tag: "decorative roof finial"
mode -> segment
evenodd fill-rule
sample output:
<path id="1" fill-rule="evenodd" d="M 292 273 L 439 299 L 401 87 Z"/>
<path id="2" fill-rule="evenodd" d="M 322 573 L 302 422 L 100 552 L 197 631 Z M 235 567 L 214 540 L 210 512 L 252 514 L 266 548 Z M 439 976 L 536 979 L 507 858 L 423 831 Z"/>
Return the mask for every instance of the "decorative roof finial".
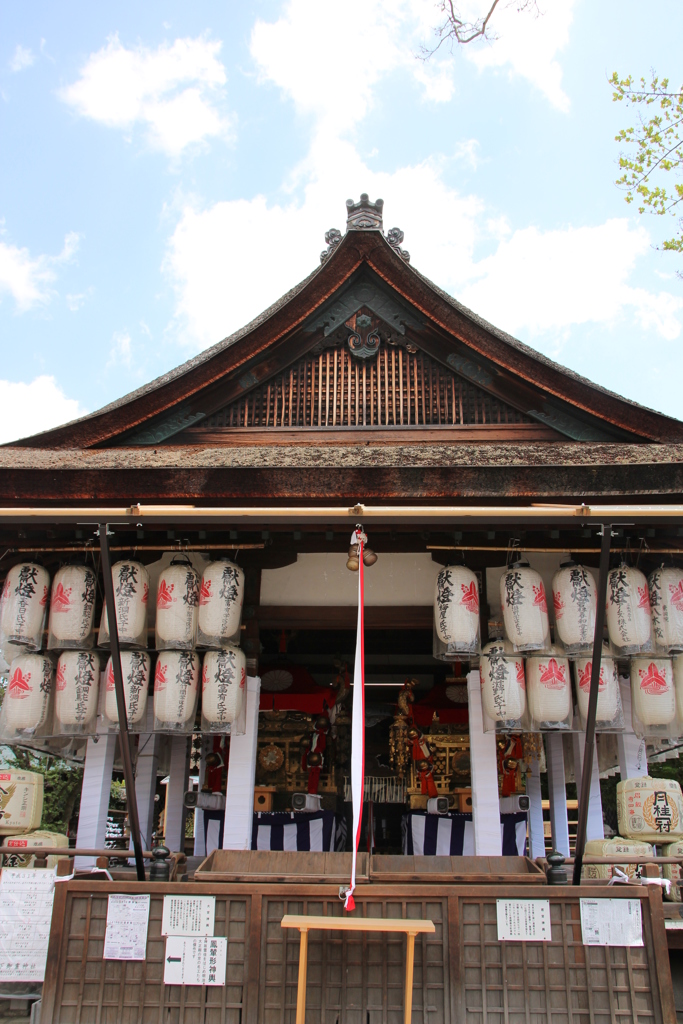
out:
<path id="1" fill-rule="evenodd" d="M 347 209 L 347 230 L 383 229 L 382 213 L 384 202 L 381 198 L 373 203 L 369 201 L 368 193 L 362 193 L 358 204 L 349 198 L 346 203 Z"/>
<path id="2" fill-rule="evenodd" d="M 383 220 L 382 215 L 384 202 L 381 198 L 371 203 L 367 193 L 362 193 L 359 204 L 350 199 L 346 201 L 347 211 L 347 231 L 366 230 L 378 230 L 383 233 Z M 410 256 L 408 252 L 400 248 L 404 235 L 402 230 L 393 227 L 384 237 L 395 252 L 406 262 L 410 262 Z M 320 263 L 325 263 L 342 242 L 342 236 L 338 229 L 331 229 L 325 233 L 325 241 L 329 247 L 320 254 Z"/>

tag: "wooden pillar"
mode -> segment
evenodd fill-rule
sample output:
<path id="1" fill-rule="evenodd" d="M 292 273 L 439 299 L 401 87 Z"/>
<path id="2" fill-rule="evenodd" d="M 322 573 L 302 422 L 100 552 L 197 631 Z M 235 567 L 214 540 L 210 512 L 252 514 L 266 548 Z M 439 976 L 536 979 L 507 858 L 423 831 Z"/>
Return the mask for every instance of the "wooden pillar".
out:
<path id="1" fill-rule="evenodd" d="M 242 735 L 231 735 L 228 768 L 223 849 L 250 850 L 253 822 L 254 788 L 257 746 L 258 720 L 260 693 L 260 678 L 249 676 L 247 680 L 246 732 Z"/>
<path id="2" fill-rule="evenodd" d="M 546 736 L 546 755 L 547 765 L 552 842 L 553 848 L 567 857 L 570 853 L 566 798 L 566 787 L 563 742 L 563 736 L 559 733 L 550 732 Z"/>
<path id="3" fill-rule="evenodd" d="M 138 751 L 135 772 L 135 786 L 142 844 L 144 850 L 152 850 L 152 836 L 154 820 L 155 800 L 160 750 L 162 737 L 157 734 L 151 733 L 140 734 L 138 738 Z M 153 726 L 153 708 L 148 704 L 147 713 L 147 727 Z"/>
<path id="4" fill-rule="evenodd" d="M 203 809 L 196 807 L 194 811 L 194 856 L 206 857 L 206 846 L 204 832 L 204 813 Z M 206 770 L 206 757 L 208 740 L 205 736 L 202 741 L 201 753 L 198 773 L 199 777 L 198 789 L 201 792 L 204 779 L 204 774 Z"/>
<path id="5" fill-rule="evenodd" d="M 167 784 L 166 803 L 165 838 L 165 844 L 173 852 L 184 852 L 184 833 L 186 810 L 183 798 L 188 786 L 191 736 L 173 736 L 171 740 L 171 746 L 169 780 Z"/>
<path id="6" fill-rule="evenodd" d="M 619 767 L 622 780 L 638 777 L 646 776 L 648 772 L 646 744 L 644 739 L 640 739 L 633 733 L 631 714 L 631 689 L 630 680 L 626 678 L 620 678 L 620 685 L 625 727 L 625 732 L 617 736 Z"/>
<path id="7" fill-rule="evenodd" d="M 592 762 L 591 780 L 586 833 L 586 840 L 604 839 L 604 827 L 600 786 L 597 744 L 597 739 Z M 582 775 L 586 744 L 586 739 L 584 733 L 575 733 L 572 735 L 574 756 L 574 771 L 577 782 L 577 789 Z"/>
<path id="8" fill-rule="evenodd" d="M 76 846 L 82 848 L 103 849 L 105 845 L 107 820 L 114 760 L 118 735 L 110 734 L 96 738 L 90 737 L 87 742 L 78 825 Z M 76 867 L 83 870 L 95 866 L 95 858 L 87 857 L 78 857 L 75 862 Z"/>
<path id="9" fill-rule="evenodd" d="M 261 574 L 261 569 L 248 567 L 245 571 L 245 592 L 243 616 L 243 640 L 242 644 L 246 657 L 248 676 L 258 677 L 258 669 L 260 649 L 260 643 L 259 624 L 257 615 L 260 602 Z"/>
<path id="10" fill-rule="evenodd" d="M 529 811 L 529 854 L 532 858 L 545 857 L 545 844 L 542 799 L 540 768 L 540 762 L 535 756 L 531 762 L 530 770 L 526 777 L 526 792 L 530 802 Z"/>
<path id="11" fill-rule="evenodd" d="M 472 671 L 467 675 L 473 815 L 475 856 L 500 856 L 502 852 L 502 841 L 499 802 L 496 736 L 494 732 L 484 733 L 481 694 L 480 676 L 478 671 Z"/>

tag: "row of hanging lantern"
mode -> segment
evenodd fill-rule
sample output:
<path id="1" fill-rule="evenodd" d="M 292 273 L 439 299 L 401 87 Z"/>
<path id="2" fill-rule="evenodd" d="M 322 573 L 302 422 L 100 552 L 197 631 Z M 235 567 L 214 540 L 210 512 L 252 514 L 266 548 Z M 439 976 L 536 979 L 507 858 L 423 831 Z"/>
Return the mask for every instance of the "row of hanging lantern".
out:
<path id="1" fill-rule="evenodd" d="M 0 600 L 0 648 L 10 666 L 7 694 L 0 716 L 0 739 L 30 738 L 42 735 L 79 735 L 119 728 L 111 658 L 106 666 L 104 687 L 100 687 L 100 657 L 93 649 L 97 578 L 92 567 L 70 564 L 59 569 L 52 581 L 43 566 L 23 562 L 9 570 Z M 167 732 L 194 730 L 201 666 L 202 672 L 202 732 L 234 731 L 243 710 L 247 663 L 239 643 L 244 587 L 244 572 L 228 560 L 211 561 L 200 575 L 186 556 L 180 556 L 161 572 L 157 589 L 155 635 L 158 652 L 154 681 L 154 729 Z M 133 731 L 141 731 L 146 723 L 151 660 L 147 652 L 149 575 L 144 565 L 131 559 L 114 564 L 112 572 L 128 724 Z M 99 647 L 110 647 L 107 607 L 103 607 L 98 639 Z M 49 608 L 47 651 L 62 651 L 55 666 L 55 654 L 40 653 Z M 195 646 L 206 648 L 202 663 Z"/>
<path id="2" fill-rule="evenodd" d="M 112 661 L 110 656 L 102 673 L 99 652 L 66 650 L 56 660 L 51 653 L 28 653 L 17 656 L 11 663 L 7 690 L 0 714 L 0 742 L 13 742 L 51 736 L 84 736 L 118 730 L 119 718 Z M 196 650 L 159 652 L 155 666 L 153 697 L 154 731 L 190 733 L 194 731 L 201 673 L 201 731 L 205 733 L 233 732 L 244 708 L 246 677 L 246 660 L 243 651 L 234 644 L 216 650 L 206 651 L 202 657 Z M 134 732 L 148 731 L 147 707 L 152 659 L 147 651 L 123 650 L 121 656 L 124 695 L 128 729 Z"/>
<path id="3" fill-rule="evenodd" d="M 18 650 L 41 651 L 46 618 L 49 608 L 48 650 L 92 649 L 95 641 L 94 620 L 97 582 L 94 570 L 86 565 L 68 565 L 59 569 L 54 577 L 50 595 L 50 575 L 44 567 L 31 563 L 20 563 L 9 570 L 0 600 L 0 649 L 12 653 Z M 156 597 L 156 649 L 220 648 L 239 641 L 244 589 L 244 571 L 226 559 L 208 563 L 201 576 L 185 556 L 179 556 L 160 573 Z M 112 569 L 119 641 L 123 648 L 147 648 L 149 575 L 143 563 L 132 560 L 116 562 Z M 99 628 L 98 647 L 110 647 L 108 615 L 104 605 Z"/>
<path id="4" fill-rule="evenodd" d="M 508 567 L 501 576 L 500 595 L 505 636 L 494 637 L 481 651 L 482 704 L 488 720 L 498 729 L 571 729 L 574 721 L 570 662 L 573 667 L 579 723 L 585 729 L 589 697 L 597 595 L 594 578 L 588 570 L 572 561 L 564 562 L 551 580 L 555 631 L 553 644 L 543 578 L 522 560 Z M 683 570 L 660 567 L 648 577 L 624 563 L 609 572 L 606 606 L 607 642 L 602 645 L 596 728 L 615 731 L 624 728 L 617 661 L 630 658 L 633 726 L 638 735 L 683 736 L 683 591 Z M 437 576 L 434 606 L 434 654 L 445 661 L 480 652 L 478 577 L 463 565 L 443 568 Z"/>

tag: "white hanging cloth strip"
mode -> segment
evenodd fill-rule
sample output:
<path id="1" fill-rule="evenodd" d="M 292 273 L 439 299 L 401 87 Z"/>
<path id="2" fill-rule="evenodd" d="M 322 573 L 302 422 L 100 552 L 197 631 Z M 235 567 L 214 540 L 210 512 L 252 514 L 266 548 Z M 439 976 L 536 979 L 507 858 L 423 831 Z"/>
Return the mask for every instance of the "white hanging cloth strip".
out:
<path id="1" fill-rule="evenodd" d="M 358 544 L 359 580 L 357 633 L 354 672 L 354 688 L 352 705 L 351 784 L 353 816 L 353 830 L 352 868 L 350 887 L 346 890 L 344 907 L 347 912 L 356 909 L 353 894 L 355 887 L 357 853 L 360 840 L 362 817 L 364 785 L 365 733 L 364 666 L 364 544 L 367 539 L 359 524 L 351 537 L 351 544 Z"/>

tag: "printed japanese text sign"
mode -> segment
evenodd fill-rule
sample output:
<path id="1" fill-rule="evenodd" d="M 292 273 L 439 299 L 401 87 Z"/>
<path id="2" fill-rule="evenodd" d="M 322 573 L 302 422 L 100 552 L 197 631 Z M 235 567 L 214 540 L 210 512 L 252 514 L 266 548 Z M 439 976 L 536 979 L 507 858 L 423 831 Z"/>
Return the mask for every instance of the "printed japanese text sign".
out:
<path id="1" fill-rule="evenodd" d="M 497 933 L 499 941 L 534 941 L 538 942 L 551 941 L 550 905 L 548 900 L 508 900 L 498 899 L 496 903 L 497 907 Z"/>
<path id="2" fill-rule="evenodd" d="M 591 899 L 581 898 L 580 906 L 583 945 L 630 946 L 643 946 L 642 931 L 642 915 L 640 899 Z"/>
<path id="3" fill-rule="evenodd" d="M 4 868 L 0 880 L 0 982 L 43 982 L 45 973 L 54 895 L 55 869 L 16 869 Z"/>
<path id="4" fill-rule="evenodd" d="M 167 936 L 181 935 L 192 936 L 213 936 L 215 916 L 215 896 L 198 896 L 164 895 L 161 934 Z"/>
<path id="5" fill-rule="evenodd" d="M 146 950 L 150 900 L 149 894 L 141 895 L 129 895 L 109 894 L 103 960 L 145 960 Z"/>
<path id="6" fill-rule="evenodd" d="M 166 941 L 164 960 L 164 985 L 195 985 L 224 986 L 226 982 L 227 939 L 223 937 L 213 937 L 169 936 Z"/>

